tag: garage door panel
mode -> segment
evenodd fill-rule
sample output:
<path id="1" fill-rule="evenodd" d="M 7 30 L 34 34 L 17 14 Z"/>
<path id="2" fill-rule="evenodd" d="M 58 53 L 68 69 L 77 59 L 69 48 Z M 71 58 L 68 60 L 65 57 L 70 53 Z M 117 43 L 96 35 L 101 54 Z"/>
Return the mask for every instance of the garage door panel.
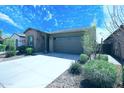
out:
<path id="1" fill-rule="evenodd" d="M 81 46 L 81 44 L 80 37 L 59 37 L 55 39 L 54 42 L 54 49 L 55 47 L 54 51 L 57 52 L 71 53 L 81 53 L 83 50 Z"/>

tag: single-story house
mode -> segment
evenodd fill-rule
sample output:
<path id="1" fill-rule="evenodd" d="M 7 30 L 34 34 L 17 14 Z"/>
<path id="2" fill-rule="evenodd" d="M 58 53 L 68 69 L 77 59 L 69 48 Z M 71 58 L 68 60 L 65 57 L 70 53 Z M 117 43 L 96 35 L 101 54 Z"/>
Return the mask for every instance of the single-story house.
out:
<path id="1" fill-rule="evenodd" d="M 14 39 L 16 43 L 16 47 L 18 47 L 26 45 L 26 39 L 24 34 L 20 34 L 14 33 L 10 38 Z"/>
<path id="2" fill-rule="evenodd" d="M 27 46 L 32 46 L 35 50 L 35 51 L 48 52 L 56 52 L 67 53 L 71 53 L 78 54 L 83 52 L 83 50 L 81 40 L 82 35 L 83 37 L 84 31 L 90 31 L 92 35 L 94 41 L 95 39 L 96 41 L 96 31 L 93 31 L 93 30 L 92 26 L 91 28 L 79 29 L 72 29 L 59 31 L 51 32 L 45 32 L 41 31 L 31 28 L 27 29 L 24 33 L 26 36 L 26 42 Z"/>
<path id="3" fill-rule="evenodd" d="M 103 51 L 105 51 L 105 53 L 109 54 L 113 56 L 114 56 L 119 59 L 124 60 L 124 25 L 121 25 L 118 29 L 111 34 L 108 38 L 104 40 Z"/>

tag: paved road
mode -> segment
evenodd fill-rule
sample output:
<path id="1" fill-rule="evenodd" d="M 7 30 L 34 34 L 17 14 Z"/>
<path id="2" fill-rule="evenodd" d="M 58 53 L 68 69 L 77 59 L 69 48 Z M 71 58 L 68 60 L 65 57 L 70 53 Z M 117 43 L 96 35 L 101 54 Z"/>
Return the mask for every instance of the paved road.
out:
<path id="1" fill-rule="evenodd" d="M 61 54 L 57 55 L 53 56 L 55 57 L 48 55 L 41 55 L 31 56 L 19 59 L 8 61 L 0 63 L 0 83 L 1 87 L 14 88 L 30 88 L 41 87 L 41 88 L 45 87 L 60 75 L 66 70 L 67 70 L 72 62 L 74 62 L 74 60 L 72 59 L 66 58 L 67 55 Z M 79 56 L 69 55 L 70 58 L 75 58 Z M 61 58 L 58 57 L 61 56 Z M 62 57 L 63 55 L 63 59 Z M 64 57 L 65 55 L 65 59 Z"/>

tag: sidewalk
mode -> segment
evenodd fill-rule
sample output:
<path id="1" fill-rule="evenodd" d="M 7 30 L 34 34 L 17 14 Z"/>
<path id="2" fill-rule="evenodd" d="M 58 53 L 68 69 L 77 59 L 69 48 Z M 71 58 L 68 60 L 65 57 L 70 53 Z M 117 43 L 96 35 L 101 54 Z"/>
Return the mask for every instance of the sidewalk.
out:
<path id="1" fill-rule="evenodd" d="M 5 54 L 5 52 L 0 52 L 0 56 L 1 55 Z"/>

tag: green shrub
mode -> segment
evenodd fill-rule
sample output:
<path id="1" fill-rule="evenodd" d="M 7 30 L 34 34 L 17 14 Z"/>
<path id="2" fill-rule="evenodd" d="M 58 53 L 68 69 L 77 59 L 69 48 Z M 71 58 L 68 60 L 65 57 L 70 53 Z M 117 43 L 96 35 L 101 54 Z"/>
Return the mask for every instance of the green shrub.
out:
<path id="1" fill-rule="evenodd" d="M 4 40 L 3 43 L 4 45 L 9 46 L 17 47 L 15 46 L 16 44 L 16 43 L 14 39 L 13 39 L 8 38 Z M 9 49 L 8 47 L 7 49 Z"/>
<path id="2" fill-rule="evenodd" d="M 19 46 L 17 50 L 19 51 L 19 54 L 25 54 L 26 52 L 26 48 L 28 47 L 24 46 L 20 46 L 20 48 Z"/>
<path id="3" fill-rule="evenodd" d="M 12 46 L 8 46 L 8 50 L 6 52 L 6 57 L 9 57 L 17 55 L 16 54 L 16 47 Z"/>
<path id="4" fill-rule="evenodd" d="M 96 60 L 97 59 L 108 61 L 108 56 L 104 54 L 97 54 L 96 56 Z"/>
<path id="5" fill-rule="evenodd" d="M 26 48 L 26 54 L 28 55 L 32 55 L 33 51 L 33 48 Z"/>
<path id="6" fill-rule="evenodd" d="M 0 44 L 0 52 L 1 52 L 5 51 L 6 47 L 6 45 L 2 44 Z"/>
<path id="7" fill-rule="evenodd" d="M 69 69 L 69 73 L 77 75 L 81 74 L 82 70 L 82 67 L 79 63 L 75 62 L 77 63 L 72 63 L 72 64 Z"/>
<path id="8" fill-rule="evenodd" d="M 10 38 L 6 38 L 3 42 L 4 45 L 6 45 L 6 50 L 5 48 L 6 52 L 6 57 L 10 57 L 16 55 L 16 48 L 15 44 L 16 46 L 15 40 Z"/>
<path id="9" fill-rule="evenodd" d="M 83 64 L 87 62 L 89 58 L 86 54 L 81 54 L 80 57 L 80 63 Z"/>
<path id="10" fill-rule="evenodd" d="M 85 79 L 86 79 L 88 84 L 84 84 L 87 85 L 89 84 L 89 87 L 91 84 L 91 87 L 106 88 L 110 88 L 115 86 L 116 85 L 117 75 L 117 69 L 115 65 L 106 61 L 102 60 L 92 60 L 90 61 L 84 65 L 83 70 L 84 71 L 83 75 Z"/>

